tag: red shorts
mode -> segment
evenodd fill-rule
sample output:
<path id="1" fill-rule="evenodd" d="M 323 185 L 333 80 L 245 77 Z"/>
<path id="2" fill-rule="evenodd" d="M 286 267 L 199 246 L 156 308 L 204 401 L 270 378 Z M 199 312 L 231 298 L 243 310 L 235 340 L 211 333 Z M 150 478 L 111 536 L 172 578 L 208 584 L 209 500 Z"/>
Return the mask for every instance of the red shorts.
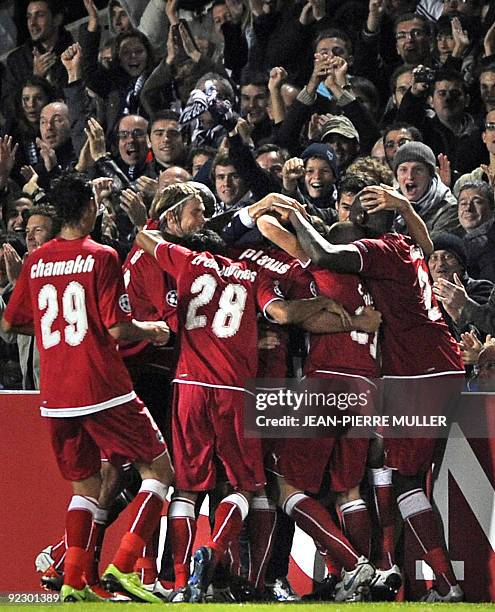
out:
<path id="1" fill-rule="evenodd" d="M 211 387 L 193 384 L 177 384 L 174 391 L 174 404 L 172 422 L 172 441 L 174 461 L 176 469 L 176 488 L 187 491 L 202 491 L 211 489 L 215 486 L 216 478 L 215 458 L 219 459 L 224 466 L 228 480 L 236 490 L 257 491 L 265 485 L 261 440 L 244 437 L 244 392 L 230 389 Z"/>
<path id="2" fill-rule="evenodd" d="M 324 474 L 337 439 L 336 437 L 329 438 L 307 439 L 298 438 L 286 439 L 279 449 L 279 454 L 275 463 L 267 467 L 271 470 L 284 477 L 288 483 L 300 490 L 316 493 L 320 490 Z"/>
<path id="3" fill-rule="evenodd" d="M 167 450 L 162 436 L 145 406 L 139 399 L 102 411 L 79 417 L 48 418 L 52 445 L 60 471 L 65 479 L 72 481 L 84 480 L 100 471 L 101 455 L 114 465 L 120 466 L 127 462 L 140 462 L 148 465 Z"/>
<path id="4" fill-rule="evenodd" d="M 365 474 L 369 443 L 371 441 L 367 438 L 348 438 L 344 436 L 337 439 L 330 461 L 330 487 L 332 491 L 340 493 L 348 491 L 354 488 L 360 484 Z"/>
<path id="5" fill-rule="evenodd" d="M 314 493 L 319 492 L 325 474 L 325 470 L 329 469 L 331 476 L 331 490 L 338 492 L 344 492 L 356 486 L 361 482 L 365 470 L 369 440 L 360 438 L 344 438 L 341 433 L 327 438 L 307 439 L 287 439 L 280 450 L 277 465 L 269 468 L 285 477 L 288 482 L 296 488 Z M 352 385 L 349 391 L 358 392 L 361 388 L 364 393 L 374 386 L 367 378 L 353 374 L 316 372 L 308 374 L 308 378 L 328 379 L 330 385 L 333 380 L 336 385 L 335 389 L 339 389 L 349 379 Z M 373 394 L 367 404 L 366 411 L 372 413 L 377 394 Z"/>
<path id="6" fill-rule="evenodd" d="M 464 385 L 464 374 L 458 374 L 439 376 L 429 376 L 412 378 L 405 388 L 403 378 L 384 377 L 384 413 L 388 415 L 397 415 L 444 416 L 448 417 Z M 387 430 L 383 430 L 384 440 L 385 466 L 396 469 L 404 476 L 413 476 L 426 472 L 431 466 L 438 437 L 447 435 L 448 431 L 444 428 L 439 429 L 429 428 L 417 428 L 413 427 L 405 429 L 404 438 L 395 429 L 395 437 L 387 437 Z M 420 433 L 428 431 L 428 437 L 410 437 L 411 433 Z"/>

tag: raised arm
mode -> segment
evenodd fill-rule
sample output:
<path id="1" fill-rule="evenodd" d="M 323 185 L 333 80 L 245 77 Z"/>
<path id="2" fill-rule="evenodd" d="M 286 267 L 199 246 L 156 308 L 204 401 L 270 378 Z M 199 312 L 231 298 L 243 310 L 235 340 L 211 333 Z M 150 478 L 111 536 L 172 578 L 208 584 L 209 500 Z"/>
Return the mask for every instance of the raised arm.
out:
<path id="1" fill-rule="evenodd" d="M 140 248 L 149 254 L 154 257 L 156 247 L 160 244 L 165 243 L 165 241 L 161 235 L 159 231 L 153 230 L 142 230 L 137 233 L 136 238 L 136 242 Z"/>
<path id="2" fill-rule="evenodd" d="M 368 210 L 369 214 L 373 214 L 383 210 L 396 210 L 401 214 L 407 226 L 410 236 L 414 241 L 423 251 L 425 256 L 429 256 L 433 251 L 433 244 L 426 225 L 422 219 L 416 212 L 407 198 L 391 187 L 382 183 L 380 186 L 373 186 L 367 187 L 360 193 L 360 200 L 363 206 Z"/>
<path id="3" fill-rule="evenodd" d="M 298 240 L 304 251 L 314 264 L 323 268 L 332 270 L 343 273 L 358 273 L 361 268 L 361 259 L 355 246 L 349 245 L 333 245 L 320 235 L 314 227 L 305 219 L 301 213 L 293 209 L 289 211 L 289 220 L 296 231 Z M 273 208 L 277 212 L 287 212 L 287 205 L 275 204 Z"/>
<path id="4" fill-rule="evenodd" d="M 303 248 L 302 248 L 296 235 L 281 224 L 273 215 L 265 214 L 258 218 L 257 222 L 257 226 L 262 235 L 283 250 L 296 259 L 305 262 L 309 259 Z"/>

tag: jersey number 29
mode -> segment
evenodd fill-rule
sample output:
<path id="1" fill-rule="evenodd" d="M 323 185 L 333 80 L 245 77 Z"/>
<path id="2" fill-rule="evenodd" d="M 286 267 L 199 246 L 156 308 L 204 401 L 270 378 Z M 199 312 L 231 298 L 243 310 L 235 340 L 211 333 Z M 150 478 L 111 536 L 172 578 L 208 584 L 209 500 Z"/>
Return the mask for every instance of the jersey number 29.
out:
<path id="1" fill-rule="evenodd" d="M 67 324 L 63 329 L 64 341 L 71 346 L 77 346 L 83 341 L 88 329 L 84 287 L 76 281 L 71 281 L 64 290 L 59 305 L 59 296 L 57 288 L 51 284 L 44 285 L 38 294 L 38 306 L 41 311 L 45 311 L 41 319 L 41 329 L 42 343 L 45 350 L 58 345 L 62 340 L 62 331 L 51 329 L 61 309 L 63 317 Z"/>

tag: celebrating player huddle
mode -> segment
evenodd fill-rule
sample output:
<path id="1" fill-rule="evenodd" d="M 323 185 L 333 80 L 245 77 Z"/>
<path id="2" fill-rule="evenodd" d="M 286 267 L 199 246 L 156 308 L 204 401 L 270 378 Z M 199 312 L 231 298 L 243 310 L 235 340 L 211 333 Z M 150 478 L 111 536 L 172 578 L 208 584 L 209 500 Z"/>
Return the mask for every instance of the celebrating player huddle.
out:
<path id="1" fill-rule="evenodd" d="M 381 589 L 395 594 L 402 580 L 394 554 L 395 506 L 437 577 L 425 601 L 460 601 L 463 597 L 444 547 L 430 503 L 423 490 L 423 476 L 431 465 L 436 438 L 359 438 L 329 430 L 324 438 L 264 440 L 244 435 L 245 400 L 252 380 L 296 377 L 301 360 L 307 379 L 324 379 L 332 383 L 370 384 L 383 375 L 383 386 L 373 392 L 373 401 L 392 412 L 402 382 L 414 376 L 415 392 L 406 399 L 413 413 L 424 406 L 433 380 L 450 380 L 453 395 L 464 375 L 457 345 L 450 335 L 433 297 L 423 253 L 431 244 L 419 217 L 412 219 L 411 238 L 391 233 L 391 210 L 374 211 L 364 196 L 355 198 L 350 223 L 333 226 L 325 238 L 315 230 L 301 205 L 276 193 L 243 210 L 223 233 L 244 246 L 231 246 L 204 225 L 204 194 L 188 183 L 168 186 L 153 204 L 147 229 L 141 231 L 121 273 L 116 252 L 90 239 L 97 212 L 90 185 L 80 175 L 62 176 L 51 195 L 63 224 L 60 235 L 29 254 L 3 318 L 3 329 L 36 335 L 41 361 L 41 413 L 47 418 L 53 448 L 63 477 L 72 483 L 73 495 L 67 510 L 65 543 L 51 549 L 51 566 L 44 571 L 44 585 L 61 587 L 62 601 L 118 600 L 200 602 L 216 592 L 233 601 L 236 588 L 250 600 L 269 600 L 270 583 L 286 576 L 266 573 L 281 551 L 273 545 L 277 528 L 289 542 L 291 521 L 312 537 L 328 568 L 328 597 L 340 601 L 362 601 Z M 129 473 L 129 463 L 136 467 L 142 480 L 134 488 L 130 524 L 111 563 L 100 577 L 97 562 L 105 527 L 118 515 L 115 502 L 124 485 L 109 482 L 115 472 Z M 166 398 L 145 408 L 133 389 L 135 370 L 128 359 L 166 352 L 174 390 L 170 420 Z M 154 550 L 163 503 L 170 486 L 174 486 L 168 513 L 166 548 L 171 549 L 173 588 L 166 591 L 164 561 L 158 578 Z M 210 538 L 193 553 L 199 506 L 207 493 L 213 518 Z M 360 489 L 368 466 L 371 476 L 371 495 L 379 524 L 373 530 L 373 517 Z M 341 521 L 337 525 L 332 510 L 321 501 L 332 491 Z M 163 438 L 171 443 L 170 456 Z"/>

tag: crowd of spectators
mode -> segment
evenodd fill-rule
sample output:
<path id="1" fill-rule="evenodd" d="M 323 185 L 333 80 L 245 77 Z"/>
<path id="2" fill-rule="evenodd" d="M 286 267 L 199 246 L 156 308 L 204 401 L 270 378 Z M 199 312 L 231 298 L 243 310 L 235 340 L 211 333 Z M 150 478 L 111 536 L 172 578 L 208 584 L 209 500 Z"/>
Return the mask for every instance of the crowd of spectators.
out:
<path id="1" fill-rule="evenodd" d="M 145 225 L 154 198 L 169 184 L 194 180 L 210 187 L 216 197 L 207 213 L 212 228 L 221 229 L 234 213 L 273 191 L 289 195 L 303 203 L 321 232 L 334 221 L 347 219 L 354 195 L 367 185 L 390 185 L 401 192 L 425 221 L 436 248 L 429 261 L 433 280 L 445 279 L 442 307 L 453 333 L 465 346 L 468 363 L 476 359 L 467 348 L 494 330 L 487 312 L 495 275 L 494 224 L 495 142 L 495 4 L 482 0 L 341 0 L 156 0 L 64 3 L 58 0 L 36 0 L 24 3 L 3 3 L 0 21 L 6 34 L 1 80 L 0 196 L 1 200 L 0 291 L 5 306 L 26 254 L 56 233 L 57 223 L 50 209 L 51 181 L 69 167 L 88 174 L 94 183 L 101 214 L 93 237 L 116 248 L 124 261 L 137 231 Z M 19 338 L 3 336 L 0 348 L 0 382 L 4 388 L 36 388 L 36 350 Z M 82 15 L 86 16 L 73 36 L 68 26 Z M 406 232 L 405 222 L 398 216 L 395 229 Z M 474 311 L 486 304 L 483 322 Z"/>

